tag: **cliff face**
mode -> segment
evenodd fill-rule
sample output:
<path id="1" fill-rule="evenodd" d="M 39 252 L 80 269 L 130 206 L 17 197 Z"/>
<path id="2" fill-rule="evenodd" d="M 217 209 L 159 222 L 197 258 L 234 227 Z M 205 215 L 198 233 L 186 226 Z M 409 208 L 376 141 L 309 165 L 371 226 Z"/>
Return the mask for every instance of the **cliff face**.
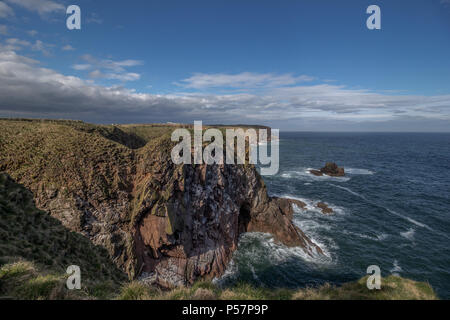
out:
<path id="1" fill-rule="evenodd" d="M 59 220 L 68 228 L 84 235 L 94 243 L 107 249 L 114 263 L 132 278 L 140 277 L 165 287 L 171 287 L 190 284 L 200 277 L 210 278 L 222 275 L 237 247 L 239 235 L 245 232 L 267 232 L 273 234 L 277 240 L 289 246 L 301 246 L 309 254 L 320 254 L 321 250 L 306 237 L 291 221 L 293 212 L 291 200 L 269 198 L 264 183 L 254 167 L 249 165 L 229 166 L 218 166 L 195 165 L 175 166 L 170 159 L 170 151 L 173 146 L 168 135 L 173 128 L 143 126 L 139 127 L 97 127 L 81 123 L 59 122 L 47 122 L 1 121 L 4 129 L 0 135 L 0 169 L 6 172 L 33 192 L 37 206 Z"/>
<path id="2" fill-rule="evenodd" d="M 178 175 L 173 171 L 166 175 L 169 179 L 167 192 L 173 184 L 173 192 L 168 192 L 171 196 L 167 200 L 154 204 L 150 197 L 143 207 L 135 225 L 134 235 L 138 264 L 148 278 L 164 286 L 190 284 L 199 277 L 213 277 L 222 275 L 238 244 L 239 235 L 245 232 L 271 232 L 277 240 L 289 246 L 301 246 L 312 255 L 321 252 L 301 231 L 291 223 L 290 204 L 283 211 L 282 200 L 269 198 L 263 182 L 254 167 L 234 166 L 184 166 Z"/>

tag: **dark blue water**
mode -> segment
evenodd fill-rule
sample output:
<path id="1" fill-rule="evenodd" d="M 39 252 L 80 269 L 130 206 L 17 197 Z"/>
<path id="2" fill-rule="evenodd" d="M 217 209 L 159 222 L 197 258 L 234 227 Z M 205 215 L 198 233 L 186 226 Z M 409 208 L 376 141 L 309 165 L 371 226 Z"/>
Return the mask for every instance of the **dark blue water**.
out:
<path id="1" fill-rule="evenodd" d="M 381 268 L 383 275 L 396 274 L 412 279 L 429 282 L 441 298 L 450 298 L 450 134 L 324 133 L 282 133 L 280 143 L 280 173 L 275 177 L 264 177 L 270 194 L 300 199 L 308 204 L 307 212 L 297 212 L 295 222 L 303 231 L 325 250 L 326 257 L 307 258 L 299 248 L 287 248 L 277 244 L 266 234 L 247 234 L 242 237 L 239 248 L 227 273 L 221 280 L 226 283 L 242 280 L 269 287 L 286 287 L 295 288 L 321 284 L 325 282 L 336 284 L 355 280 L 365 276 L 368 265 L 377 265 Z M 345 167 L 347 174 L 346 178 L 314 177 L 307 172 L 309 168 L 321 168 L 325 163 L 331 161 Z M 325 216 L 313 207 L 319 200 L 328 203 L 335 211 L 334 216 Z"/>

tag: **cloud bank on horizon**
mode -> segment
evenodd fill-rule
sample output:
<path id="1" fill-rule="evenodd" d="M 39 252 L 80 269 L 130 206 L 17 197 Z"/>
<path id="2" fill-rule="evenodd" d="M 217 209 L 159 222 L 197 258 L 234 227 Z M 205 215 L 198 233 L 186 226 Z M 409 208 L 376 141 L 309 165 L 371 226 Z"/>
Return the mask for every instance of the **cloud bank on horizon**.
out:
<path id="1" fill-rule="evenodd" d="M 20 27 L 21 15 L 34 14 L 45 25 L 56 15 L 60 20 L 65 8 L 63 2 L 47 0 L 2 0 L 0 4 L 0 117 L 29 117 L 79 119 L 91 122 L 107 123 L 180 122 L 189 123 L 200 119 L 207 123 L 237 123 L 264 124 L 287 130 L 336 131 L 450 131 L 450 91 L 439 94 L 418 94 L 392 88 L 388 91 L 339 84 L 340 81 L 326 79 L 319 75 L 299 72 L 263 71 L 249 71 L 241 66 L 232 72 L 199 72 L 194 70 L 171 78 L 169 87 L 161 92 L 149 92 L 154 86 L 148 84 L 144 78 L 149 62 L 144 58 L 115 59 L 112 54 L 104 57 L 97 49 L 95 53 L 83 53 L 78 49 L 83 43 L 68 43 L 67 37 L 49 36 L 48 29 L 42 31 Z M 64 68 L 55 63 L 60 55 L 66 55 L 71 63 Z M 102 24 L 98 14 L 91 12 L 89 16 L 96 17 L 96 25 Z"/>

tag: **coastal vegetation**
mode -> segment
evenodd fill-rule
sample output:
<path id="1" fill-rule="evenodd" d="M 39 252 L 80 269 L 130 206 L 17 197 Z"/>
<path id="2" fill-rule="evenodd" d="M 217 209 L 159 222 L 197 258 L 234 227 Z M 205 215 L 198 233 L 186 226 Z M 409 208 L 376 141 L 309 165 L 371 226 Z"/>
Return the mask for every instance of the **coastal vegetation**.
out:
<path id="1" fill-rule="evenodd" d="M 393 276 L 382 279 L 382 290 L 367 290 L 365 278 L 339 286 L 333 286 L 327 283 L 321 286 L 297 289 L 273 289 L 257 287 L 244 283 L 240 283 L 230 287 L 222 288 L 209 281 L 199 281 L 190 287 L 185 287 L 169 290 L 165 290 L 136 281 L 130 282 L 123 282 L 120 287 L 110 281 L 99 281 L 84 283 L 81 290 L 69 290 L 65 287 L 67 276 L 49 270 L 41 271 L 34 263 L 23 260 L 19 260 L 13 263 L 5 264 L 0 267 L 0 299 L 37 300 L 77 300 L 84 299 L 135 300 L 438 300 L 437 296 L 429 284 Z"/>

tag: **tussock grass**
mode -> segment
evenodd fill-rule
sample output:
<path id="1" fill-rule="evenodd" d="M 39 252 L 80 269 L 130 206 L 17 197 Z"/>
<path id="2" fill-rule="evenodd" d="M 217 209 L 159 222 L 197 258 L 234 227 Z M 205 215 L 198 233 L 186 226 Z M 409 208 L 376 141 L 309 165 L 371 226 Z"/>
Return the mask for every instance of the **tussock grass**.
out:
<path id="1" fill-rule="evenodd" d="M 144 300 L 279 300 L 437 300 L 438 298 L 429 284 L 393 276 L 382 279 L 382 290 L 368 290 L 366 286 L 366 278 L 337 287 L 327 284 L 317 288 L 307 288 L 295 290 L 283 289 L 256 288 L 248 284 L 242 283 L 230 288 L 221 288 L 208 281 L 199 281 L 191 287 L 176 288 L 168 291 L 149 286 L 141 282 L 136 281 L 125 283 L 119 288 L 107 281 L 86 284 L 80 291 L 71 291 L 66 289 L 65 285 L 67 277 L 63 274 L 51 273 L 44 272 L 28 261 L 19 260 L 15 262 L 3 265 L 0 269 L 0 299 L 41 300 L 86 299 Z"/>
<path id="2" fill-rule="evenodd" d="M 230 288 L 220 288 L 210 282 L 199 282 L 189 288 L 179 288 L 168 291 L 163 291 L 149 287 L 144 284 L 136 282 L 125 285 L 116 299 L 129 300 L 437 300 L 438 298 L 429 284 L 414 281 L 395 276 L 390 276 L 382 280 L 382 290 L 368 290 L 366 286 L 366 278 L 337 287 L 327 284 L 317 288 L 307 288 L 295 290 L 282 289 L 257 288 L 248 284 L 242 283 Z"/>
<path id="3" fill-rule="evenodd" d="M 59 273 L 49 269 L 40 267 L 34 263 L 18 258 L 7 258 L 14 262 L 3 264 L 0 268 L 0 300 L 4 299 L 23 300 L 77 300 L 98 299 L 105 300 L 114 298 L 117 294 L 119 287 L 117 284 L 111 281 L 94 281 L 90 280 L 82 281 L 82 290 L 68 290 L 66 284 L 68 275 L 64 273 Z"/>
<path id="4" fill-rule="evenodd" d="M 381 290 L 368 290 L 366 286 L 367 277 L 355 282 L 347 283 L 339 287 L 332 286 L 327 284 L 319 288 L 309 288 L 297 291 L 292 298 L 298 300 L 436 300 L 438 298 L 431 286 L 428 283 L 418 282 L 392 275 L 382 279 L 382 283 Z"/>
<path id="5" fill-rule="evenodd" d="M 52 274 L 46 274 L 40 273 L 33 263 L 20 260 L 10 264 L 3 265 L 0 269 L 0 296 L 4 298 L 26 300 L 56 300 L 67 299 L 70 295 L 68 291 L 64 290 L 65 279 L 62 275 Z"/>

